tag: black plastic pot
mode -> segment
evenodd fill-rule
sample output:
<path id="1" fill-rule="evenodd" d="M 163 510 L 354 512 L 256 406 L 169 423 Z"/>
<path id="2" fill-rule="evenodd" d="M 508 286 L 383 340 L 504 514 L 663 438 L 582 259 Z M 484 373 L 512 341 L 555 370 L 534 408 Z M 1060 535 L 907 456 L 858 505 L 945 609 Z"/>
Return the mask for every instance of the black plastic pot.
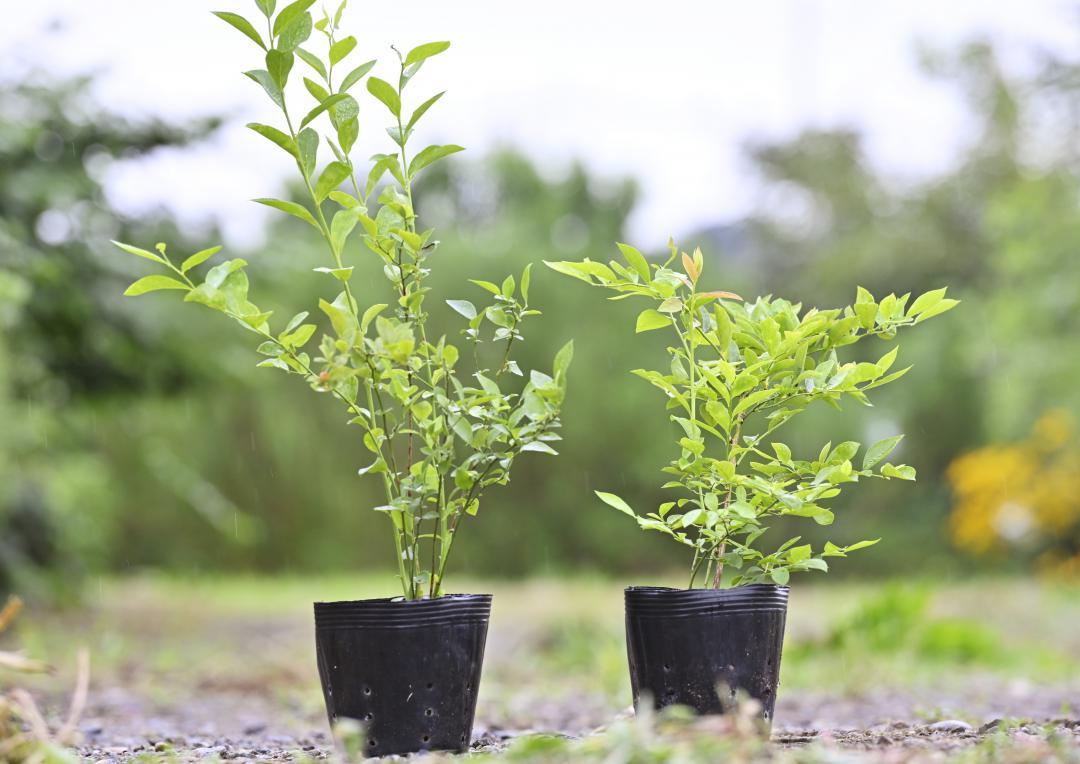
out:
<path id="1" fill-rule="evenodd" d="M 650 696 L 656 708 L 677 704 L 690 707 L 700 714 L 718 714 L 729 708 L 737 690 L 741 690 L 761 703 L 763 720 L 771 723 L 775 703 L 789 591 L 788 587 L 759 584 L 717 590 L 707 589 L 682 590 L 658 587 L 629 587 L 625 591 L 627 645 L 632 688 L 635 708 L 644 695 Z"/>
<path id="2" fill-rule="evenodd" d="M 491 595 L 448 595 L 437 599 L 408 601 L 385 599 L 322 603 L 314 603 L 318 665 L 330 726 L 340 719 L 355 719 L 363 725 L 362 753 L 369 757 L 429 750 L 464 751 L 469 747 L 490 613 Z"/>

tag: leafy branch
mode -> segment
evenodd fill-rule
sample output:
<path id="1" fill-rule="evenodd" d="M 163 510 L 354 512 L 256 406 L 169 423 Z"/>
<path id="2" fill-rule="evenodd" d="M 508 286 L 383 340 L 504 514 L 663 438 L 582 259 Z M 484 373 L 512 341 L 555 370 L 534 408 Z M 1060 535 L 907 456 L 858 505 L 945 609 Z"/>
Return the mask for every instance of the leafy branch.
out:
<path id="1" fill-rule="evenodd" d="M 600 500 L 635 519 L 641 528 L 660 532 L 693 549 L 689 583 L 692 588 L 702 573 L 705 586 L 721 587 L 725 570 L 735 570 L 731 585 L 768 581 L 786 585 L 791 572 L 829 569 L 825 557 L 840 557 L 878 541 L 861 541 L 844 547 L 829 543 L 817 554 L 796 536 L 769 554 L 754 547 L 772 517 L 801 516 L 827 526 L 835 519 L 827 504 L 849 484 L 867 478 L 915 480 L 913 467 L 884 462 L 902 439 L 898 434 L 867 447 L 859 467 L 853 465 L 861 443 L 826 444 L 814 460 L 795 460 L 789 447 L 773 438 L 774 432 L 818 400 L 838 408 L 845 397 L 870 406 L 868 392 L 902 377 L 910 367 L 893 371 L 897 346 L 873 362 L 841 361 L 840 350 L 870 336 L 891 341 L 898 331 L 946 312 L 958 304 L 940 289 L 925 293 L 909 304 L 910 295 L 889 295 L 878 301 L 860 286 L 853 306 L 828 310 L 807 309 L 786 300 L 763 297 L 751 303 L 730 292 L 698 289 L 705 263 L 701 251 L 679 252 L 673 243 L 664 263 L 650 263 L 639 250 L 623 243 L 618 246 L 625 262 L 546 262 L 557 272 L 618 293 L 612 299 L 642 297 L 655 303 L 637 315 L 636 333 L 668 329 L 677 341 L 668 348 L 669 370 L 636 369 L 633 373 L 662 391 L 678 436 L 679 455 L 662 470 L 673 478 L 662 487 L 679 491 L 678 498 L 662 503 L 655 512 L 640 514 L 618 495 L 597 491 Z"/>
<path id="2" fill-rule="evenodd" d="M 373 461 L 358 473 L 381 476 L 386 502 L 375 509 L 389 516 L 402 592 L 406 599 L 440 596 L 448 558 L 461 520 L 477 514 L 486 488 L 507 483 L 514 460 L 525 450 L 553 454 L 572 350 L 570 342 L 555 356 L 552 375 L 534 370 L 526 377 L 510 354 L 525 319 L 540 314 L 528 304 L 530 269 L 527 265 L 518 282 L 508 275 L 499 287 L 488 281 L 473 281 L 493 299 L 480 309 L 467 299 L 446 301 L 468 321 L 462 333 L 475 347 L 485 341 L 505 343 L 500 366 L 492 373 L 478 366 L 468 378 L 459 368 L 459 350 L 444 336 L 429 341 L 427 330 L 428 260 L 438 247 L 432 230 L 419 228 L 412 183 L 423 169 L 463 149 L 455 145 L 430 145 L 412 153 L 410 140 L 420 120 L 445 94 L 437 93 L 407 112 L 406 88 L 429 59 L 448 50 L 450 42 L 425 43 L 397 56 L 395 84 L 371 75 L 374 59 L 355 66 L 339 81 L 335 75 L 358 46 L 355 38 L 339 33 L 345 3 L 316 21 L 309 11 L 315 0 L 297 0 L 276 12 L 276 0 L 255 0 L 265 22 L 265 33 L 243 16 L 226 11 L 216 14 L 262 49 L 265 68 L 247 71 L 281 113 L 279 126 L 253 122 L 247 126 L 293 158 L 307 194 L 307 203 L 263 197 L 255 201 L 305 222 L 317 231 L 330 254 L 330 265 L 313 269 L 333 279 L 332 299 L 319 299 L 318 308 L 329 326 L 322 331 L 316 350 L 305 351 L 321 328 L 303 310 L 276 332 L 271 329 L 272 313 L 250 302 L 246 260 L 233 258 L 208 269 L 201 281 L 191 275 L 222 248 L 216 247 L 196 253 L 177 265 L 161 243 L 154 252 L 118 242 L 122 250 L 155 263 L 165 271 L 138 279 L 124 294 L 135 296 L 163 290 L 183 291 L 185 301 L 199 303 L 222 313 L 259 337 L 260 364 L 302 377 L 314 391 L 331 394 L 346 409 Z M 362 189 L 351 154 L 359 131 L 359 104 L 349 90 L 366 78 L 366 91 L 388 110 L 393 122 L 386 130 L 396 150 L 372 157 Z M 379 259 L 388 288 L 387 302 L 361 306 L 351 288 L 357 244 Z M 285 93 L 298 59 L 312 71 L 301 81 L 312 102 L 297 123 Z M 316 32 L 324 38 L 322 54 L 305 45 Z M 318 154 L 321 145 L 328 146 L 333 158 L 321 166 Z M 507 387 L 497 381 L 509 371 Z"/>

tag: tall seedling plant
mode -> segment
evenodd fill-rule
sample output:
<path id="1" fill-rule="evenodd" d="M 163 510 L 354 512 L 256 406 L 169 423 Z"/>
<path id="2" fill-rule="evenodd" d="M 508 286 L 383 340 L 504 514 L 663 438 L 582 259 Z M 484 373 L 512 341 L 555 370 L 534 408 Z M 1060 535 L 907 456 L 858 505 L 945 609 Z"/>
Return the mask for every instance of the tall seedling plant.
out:
<path id="1" fill-rule="evenodd" d="M 795 536 L 770 553 L 755 546 L 771 519 L 784 516 L 804 517 L 829 526 L 835 515 L 826 505 L 848 484 L 867 478 L 915 480 L 913 467 L 884 462 L 903 437 L 899 434 L 872 444 L 857 461 L 860 442 L 826 443 L 814 458 L 796 460 L 790 447 L 774 438 L 776 431 L 818 400 L 838 408 L 845 397 L 870 406 L 868 392 L 901 378 L 911 367 L 893 370 L 899 348 L 895 346 L 874 362 L 842 361 L 844 349 L 870 336 L 891 341 L 899 331 L 950 310 L 959 302 L 945 297 L 946 288 L 930 291 L 909 302 L 910 295 L 889 295 L 878 301 L 860 286 L 855 303 L 842 309 L 807 310 L 786 300 L 763 297 L 751 303 L 730 292 L 700 289 L 704 260 L 700 250 L 681 254 L 672 242 L 666 262 L 650 264 L 638 249 L 619 243 L 625 262 L 547 262 L 553 270 L 617 293 L 610 300 L 640 297 L 654 303 L 636 317 L 636 332 L 668 331 L 670 367 L 660 370 L 636 369 L 634 373 L 662 391 L 678 434 L 679 455 L 662 470 L 673 478 L 662 487 L 680 492 L 678 498 L 660 504 L 657 511 L 639 514 L 620 496 L 597 490 L 600 500 L 635 519 L 641 528 L 661 532 L 694 550 L 688 583 L 713 587 L 768 582 L 787 584 L 791 572 L 828 569 L 826 557 L 839 557 L 876 543 L 877 539 L 841 546 L 829 542 L 818 553 Z"/>
<path id="2" fill-rule="evenodd" d="M 321 329 L 305 310 L 275 327 L 271 314 L 250 301 L 245 260 L 229 259 L 196 276 L 198 268 L 222 248 L 205 249 L 181 260 L 168 254 L 163 243 L 151 251 L 118 242 L 119 248 L 160 265 L 164 272 L 137 279 L 124 294 L 137 295 L 163 290 L 183 292 L 185 300 L 218 310 L 258 337 L 263 366 L 302 378 L 313 390 L 333 396 L 345 408 L 372 460 L 358 472 L 379 477 L 385 490 L 385 504 L 375 508 L 391 520 L 399 576 L 405 599 L 441 596 L 447 562 L 461 522 L 478 512 L 485 489 L 508 482 L 513 461 L 525 450 L 552 454 L 572 351 L 570 342 L 557 353 L 551 375 L 533 370 L 526 380 L 511 354 L 526 319 L 540 314 L 529 305 L 530 267 L 500 282 L 472 281 L 488 299 L 480 307 L 468 300 L 446 301 L 467 323 L 462 333 L 477 366 L 469 378 L 461 368 L 459 348 L 445 337 L 428 334 L 429 263 L 439 248 L 431 230 L 421 227 L 414 204 L 413 182 L 424 168 L 463 149 L 455 145 L 430 145 L 415 151 L 411 139 L 419 121 L 445 94 L 433 94 L 410 111 L 405 107 L 406 89 L 427 61 L 450 48 L 450 42 L 428 42 L 396 56 L 391 81 L 368 75 L 377 62 L 347 64 L 358 42 L 339 30 L 345 2 L 315 22 L 309 9 L 315 0 L 297 0 L 276 12 L 276 0 L 255 0 L 261 17 L 255 22 L 231 11 L 216 14 L 262 49 L 266 67 L 245 72 L 279 110 L 279 125 L 252 123 L 247 126 L 293 159 L 307 196 L 304 202 L 265 198 L 255 200 L 311 225 L 323 242 L 330 263 L 315 269 L 335 285 L 333 299 L 317 303 L 330 328 L 311 349 L 311 340 Z M 359 132 L 359 102 L 350 91 L 365 78 L 367 90 L 391 116 L 387 132 L 395 149 L 373 157 L 365 177 L 351 155 Z M 381 261 L 387 289 L 382 303 L 361 296 L 352 279 L 359 243 Z M 291 86 L 301 79 L 310 104 L 299 109 Z M 320 167 L 320 149 L 333 156 Z M 321 54 L 308 42 L 321 37 Z M 296 71 L 298 63 L 307 66 L 306 77 Z M 486 354 L 480 346 L 497 346 Z"/>

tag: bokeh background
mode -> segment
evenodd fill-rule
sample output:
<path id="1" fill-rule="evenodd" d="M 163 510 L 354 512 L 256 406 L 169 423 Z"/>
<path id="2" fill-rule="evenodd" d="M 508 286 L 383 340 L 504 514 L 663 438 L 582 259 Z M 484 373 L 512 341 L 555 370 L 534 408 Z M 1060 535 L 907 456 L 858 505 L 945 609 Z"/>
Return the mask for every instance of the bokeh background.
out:
<path id="1" fill-rule="evenodd" d="M 793 446 L 816 451 L 825 440 L 871 440 L 906 431 L 899 459 L 918 468 L 918 484 L 867 484 L 846 493 L 833 529 L 799 528 L 814 543 L 884 537 L 876 548 L 835 565 L 835 576 L 931 577 L 1025 573 L 1076 580 L 1080 571 L 1080 13 L 1068 2 L 783 2 L 730 5 L 675 1 L 657 7 L 556 1 L 535 8 L 487 0 L 463 3 L 354 4 L 346 18 L 368 59 L 432 39 L 452 39 L 455 46 L 421 74 L 424 89 L 451 91 L 429 118 L 424 137 L 469 148 L 425 177 L 417 205 L 442 242 L 435 280 L 440 296 L 476 297 L 466 278 L 499 279 L 541 259 L 612 258 L 616 239 L 659 254 L 669 236 L 706 252 L 705 284 L 746 295 L 775 294 L 823 308 L 853 301 L 857 284 L 879 294 L 949 286 L 963 306 L 903 337 L 901 355 L 916 368 L 868 409 L 813 412 L 791 430 Z M 0 590 L 69 596 L 100 575 L 141 571 L 299 573 L 387 570 L 393 553 L 375 482 L 356 476 L 365 450 L 332 401 L 281 375 L 258 369 L 249 338 L 212 314 L 165 297 L 121 298 L 139 266 L 107 244 L 117 238 L 189 252 L 217 242 L 250 261 L 258 301 L 291 313 L 313 304 L 323 287 L 317 244 L 299 222 L 266 215 L 246 199 L 293 194 L 287 161 L 242 126 L 272 108 L 239 71 L 257 66 L 252 46 L 210 15 L 208 3 L 44 0 L 5 7 L 0 37 Z M 641 580 L 684 565 L 680 550 L 639 530 L 591 497 L 593 488 L 615 491 L 641 505 L 658 502 L 673 435 L 653 389 L 627 372 L 662 360 L 659 339 L 633 336 L 633 310 L 542 269 L 534 271 L 534 300 L 544 311 L 522 348 L 524 362 L 544 368 L 567 337 L 577 341 L 560 456 L 522 459 L 509 486 L 493 492 L 459 541 L 457 571 L 487 577 L 598 572 Z M 386 150 L 379 111 L 366 100 L 359 151 Z M 351 265 L 375 266 L 357 247 Z"/>

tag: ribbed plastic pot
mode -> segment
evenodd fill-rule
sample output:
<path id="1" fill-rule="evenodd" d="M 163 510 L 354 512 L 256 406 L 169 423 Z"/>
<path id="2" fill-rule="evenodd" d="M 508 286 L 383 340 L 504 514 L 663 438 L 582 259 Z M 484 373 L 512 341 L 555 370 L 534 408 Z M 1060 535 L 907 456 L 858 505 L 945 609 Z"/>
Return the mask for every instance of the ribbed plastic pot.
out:
<path id="1" fill-rule="evenodd" d="M 657 709 L 674 704 L 688 706 L 700 714 L 725 713 L 739 689 L 762 704 L 762 718 L 771 725 L 777 689 L 789 589 L 783 586 L 757 584 L 716 590 L 704 589 L 681 590 L 661 587 L 630 587 L 625 590 L 627 649 L 635 708 L 647 693 Z"/>
<path id="2" fill-rule="evenodd" d="M 341 719 L 356 719 L 363 727 L 362 754 L 371 757 L 431 750 L 465 751 L 469 748 L 491 606 L 491 595 L 448 595 L 437 599 L 408 601 L 388 599 L 314 603 L 317 661 L 330 725 Z"/>

